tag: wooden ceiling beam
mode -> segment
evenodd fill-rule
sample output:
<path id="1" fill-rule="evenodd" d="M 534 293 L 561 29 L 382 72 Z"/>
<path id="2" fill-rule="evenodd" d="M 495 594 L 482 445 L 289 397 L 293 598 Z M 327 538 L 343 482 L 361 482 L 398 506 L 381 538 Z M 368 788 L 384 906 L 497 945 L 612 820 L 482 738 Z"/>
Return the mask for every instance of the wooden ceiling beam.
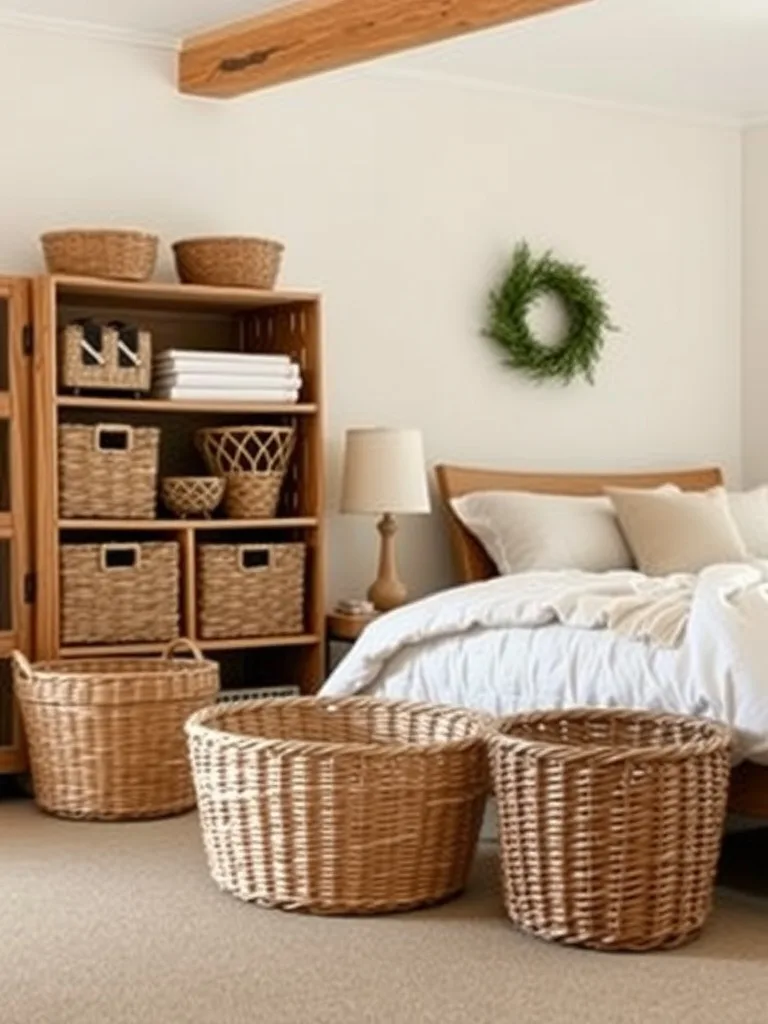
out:
<path id="1" fill-rule="evenodd" d="M 260 15 L 184 41 L 179 58 L 179 87 L 182 93 L 225 98 L 330 70 L 580 3 L 589 0 L 299 0 Z"/>

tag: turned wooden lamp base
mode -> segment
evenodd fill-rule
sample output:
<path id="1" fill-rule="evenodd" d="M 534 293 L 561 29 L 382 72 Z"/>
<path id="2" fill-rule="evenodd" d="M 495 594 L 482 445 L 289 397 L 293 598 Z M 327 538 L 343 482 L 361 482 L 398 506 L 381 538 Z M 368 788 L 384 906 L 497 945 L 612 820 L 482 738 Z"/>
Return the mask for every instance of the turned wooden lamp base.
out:
<path id="1" fill-rule="evenodd" d="M 378 577 L 366 594 L 378 612 L 390 611 L 404 604 L 407 598 L 407 589 L 399 578 L 397 572 L 395 554 L 395 537 L 398 527 L 394 516 L 387 512 L 377 524 L 381 539 Z"/>

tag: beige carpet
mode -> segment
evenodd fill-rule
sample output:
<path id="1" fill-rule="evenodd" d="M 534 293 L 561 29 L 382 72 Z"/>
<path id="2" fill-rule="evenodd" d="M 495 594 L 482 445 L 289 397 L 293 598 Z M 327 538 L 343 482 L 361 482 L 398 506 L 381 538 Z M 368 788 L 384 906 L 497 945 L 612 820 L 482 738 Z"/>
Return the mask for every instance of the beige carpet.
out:
<path id="1" fill-rule="evenodd" d="M 762 1024 L 768 1020 L 768 898 L 723 887 L 708 932 L 695 944 L 678 952 L 641 956 L 596 954 L 551 946 L 516 933 L 499 910 L 493 846 L 483 847 L 470 891 L 461 900 L 430 911 L 375 919 L 319 919 L 256 909 L 220 894 L 207 877 L 194 816 L 146 824 L 115 825 L 64 823 L 42 815 L 28 801 L 0 801 L 0 1021 L 4 1024 L 345 1024 L 492 1024 L 496 1022 L 642 1024 Z M 760 862 L 767 865 L 765 838 L 739 836 L 726 869 L 746 888 L 760 886 Z"/>

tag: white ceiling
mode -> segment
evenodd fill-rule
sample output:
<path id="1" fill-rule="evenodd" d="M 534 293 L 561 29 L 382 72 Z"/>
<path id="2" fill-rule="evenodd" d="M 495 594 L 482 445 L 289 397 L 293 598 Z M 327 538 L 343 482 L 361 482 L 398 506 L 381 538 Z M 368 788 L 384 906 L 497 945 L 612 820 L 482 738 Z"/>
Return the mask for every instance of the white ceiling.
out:
<path id="1" fill-rule="evenodd" d="M 381 66 L 404 73 L 460 77 L 499 86 L 723 119 L 750 120 L 768 117 L 768 0 L 594 0 L 587 4 L 387 59 Z M 40 18 L 54 26 L 78 21 L 83 32 L 90 25 L 114 35 L 124 33 L 171 44 L 191 32 L 275 6 L 275 0 L 129 0 L 119 4 L 112 0 L 0 0 L 0 22 L 33 22 Z"/>

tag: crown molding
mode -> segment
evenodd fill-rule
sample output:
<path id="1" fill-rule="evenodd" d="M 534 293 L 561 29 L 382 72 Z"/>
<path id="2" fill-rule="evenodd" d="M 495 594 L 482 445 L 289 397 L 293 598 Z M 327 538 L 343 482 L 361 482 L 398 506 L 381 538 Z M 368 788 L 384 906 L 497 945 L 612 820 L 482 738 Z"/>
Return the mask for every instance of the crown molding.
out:
<path id="1" fill-rule="evenodd" d="M 29 14 L 17 11 L 0 9 L 0 27 L 37 32 L 43 32 L 94 40 L 110 42 L 128 46 L 175 52 L 179 47 L 179 41 L 173 37 L 158 33 L 150 33 L 137 30 L 83 21 Z"/>

